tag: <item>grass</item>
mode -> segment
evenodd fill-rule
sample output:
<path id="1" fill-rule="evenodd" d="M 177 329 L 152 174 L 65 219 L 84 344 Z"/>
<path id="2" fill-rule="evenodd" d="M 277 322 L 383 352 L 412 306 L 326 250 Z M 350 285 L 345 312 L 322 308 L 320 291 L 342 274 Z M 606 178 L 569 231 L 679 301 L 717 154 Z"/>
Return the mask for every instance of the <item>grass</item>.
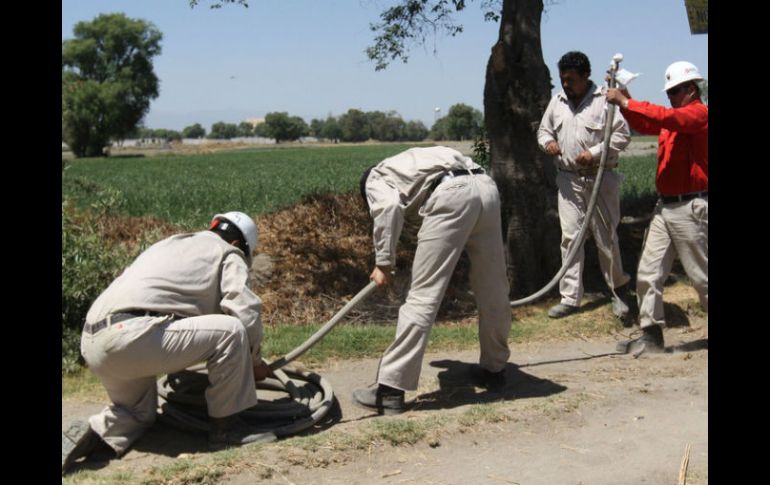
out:
<path id="1" fill-rule="evenodd" d="M 76 202 L 79 207 L 86 207 L 95 202 L 99 190 L 111 189 L 121 192 L 120 208 L 125 214 L 133 216 L 151 215 L 184 227 L 198 227 L 207 225 L 211 214 L 228 210 L 238 210 L 252 214 L 274 211 L 291 205 L 307 194 L 333 192 L 349 192 L 357 188 L 360 174 L 366 167 L 406 149 L 411 145 L 393 144 L 313 148 L 252 149 L 206 154 L 127 159 L 115 158 L 80 159 L 69 162 L 63 177 L 62 193 Z"/>
<path id="2" fill-rule="evenodd" d="M 655 179 L 657 163 L 657 155 L 644 155 L 646 156 L 625 157 L 620 160 L 618 171 L 625 177 L 621 187 L 621 215 L 643 215 L 650 212 L 654 206 L 657 196 L 655 186 Z"/>
<path id="3" fill-rule="evenodd" d="M 510 419 L 503 408 L 503 405 L 499 403 L 491 403 L 493 404 L 472 405 L 459 416 L 457 418 L 457 423 L 464 428 L 473 428 L 481 424 L 488 423 L 495 423 L 508 421 Z"/>
<path id="4" fill-rule="evenodd" d="M 360 173 L 367 167 L 412 146 L 403 144 L 360 145 L 362 146 L 259 148 L 218 152 L 207 154 L 177 155 L 147 158 L 94 158 L 69 161 L 63 175 L 62 194 L 75 201 L 78 207 L 87 207 L 97 202 L 100 193 L 113 192 L 119 210 L 130 216 L 150 215 L 187 228 L 206 226 L 211 214 L 225 210 L 239 210 L 252 214 L 261 214 L 290 206 L 307 194 L 332 192 L 345 193 L 357 190 Z M 626 176 L 621 197 L 635 200 L 654 192 L 655 155 L 623 158 L 619 171 Z"/>
<path id="5" fill-rule="evenodd" d="M 94 374 L 84 367 L 81 367 L 78 371 L 66 374 L 62 374 L 62 398 L 75 399 L 83 401 L 88 400 L 97 400 L 107 402 L 107 395 L 103 387 Z"/>

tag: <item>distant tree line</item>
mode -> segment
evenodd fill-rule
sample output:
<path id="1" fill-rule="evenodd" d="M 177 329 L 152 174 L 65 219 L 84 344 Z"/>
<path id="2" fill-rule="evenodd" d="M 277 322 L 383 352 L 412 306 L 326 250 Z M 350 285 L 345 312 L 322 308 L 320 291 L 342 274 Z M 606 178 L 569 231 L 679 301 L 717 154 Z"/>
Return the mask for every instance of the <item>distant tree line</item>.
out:
<path id="1" fill-rule="evenodd" d="M 478 138 L 482 132 L 483 114 L 470 106 L 459 103 L 450 107 L 449 112 L 446 116 L 439 118 L 429 131 L 421 121 L 406 121 L 395 111 L 374 111 L 368 112 L 352 109 L 337 117 L 330 115 L 325 119 L 312 119 L 309 125 L 299 116 L 292 116 L 285 112 L 271 112 L 266 115 L 264 121 L 255 125 L 246 121 L 237 124 L 220 121 L 213 124 L 208 132 L 198 123 L 185 127 L 181 133 L 173 130 L 141 128 L 131 135 L 136 138 L 172 141 L 187 138 L 227 139 L 256 136 L 275 139 L 279 143 L 285 141 L 294 141 L 306 136 L 310 136 L 334 142 L 362 142 L 370 139 L 383 142 L 406 141 L 421 141 L 427 138 L 438 141 L 447 140 L 472 140 Z"/>

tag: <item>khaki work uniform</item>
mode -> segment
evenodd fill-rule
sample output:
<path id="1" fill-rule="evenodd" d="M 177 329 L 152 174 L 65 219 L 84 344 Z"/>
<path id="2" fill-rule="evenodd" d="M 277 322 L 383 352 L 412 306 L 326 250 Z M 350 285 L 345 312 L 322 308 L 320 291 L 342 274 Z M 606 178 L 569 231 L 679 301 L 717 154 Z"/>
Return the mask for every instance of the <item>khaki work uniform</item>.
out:
<path id="1" fill-rule="evenodd" d="M 481 167 L 457 151 L 446 147 L 412 148 L 385 160 L 373 168 L 366 182 L 366 194 L 374 224 L 373 236 L 377 266 L 394 266 L 397 243 L 405 218 L 422 218 L 412 270 L 411 286 L 405 302 L 400 308 L 395 340 L 383 355 L 378 372 L 378 383 L 406 391 L 415 390 L 420 376 L 422 361 L 431 328 L 455 267 L 464 249 L 468 252 L 471 264 L 470 281 L 479 310 L 480 366 L 494 373 L 504 368 L 510 354 L 507 342 L 512 323 L 501 227 L 500 202 L 497 186 L 488 175 L 467 172 Z M 466 170 L 466 175 L 446 175 L 453 170 Z"/>
<path id="2" fill-rule="evenodd" d="M 205 392 L 209 416 L 224 417 L 257 405 L 252 362 L 259 362 L 262 337 L 261 300 L 247 287 L 248 269 L 242 252 L 213 232 L 204 231 L 172 236 L 155 244 L 142 253 L 95 301 L 87 314 L 85 327 L 81 339 L 81 351 L 88 365 L 105 387 L 112 404 L 89 419 L 90 427 L 121 456 L 155 421 L 157 405 L 156 376 L 176 372 L 205 361 L 208 371 L 209 385 Z M 113 323 L 112 315 L 137 312 L 137 317 Z"/>
<path id="3" fill-rule="evenodd" d="M 658 202 L 646 234 L 638 270 L 637 289 L 639 304 L 639 324 L 641 328 L 657 325 L 665 326 L 663 295 L 664 283 L 671 270 L 674 259 L 678 256 L 699 297 L 703 309 L 708 313 L 708 195 L 687 201 L 668 203 Z"/>
<path id="4" fill-rule="evenodd" d="M 577 106 L 573 106 L 563 91 L 552 98 L 543 116 L 538 132 L 538 143 L 543 152 L 550 141 L 557 141 L 562 153 L 554 158 L 557 164 L 558 208 L 562 234 L 561 243 L 562 262 L 566 259 L 584 222 L 587 208 L 595 182 L 596 169 L 585 169 L 575 162 L 576 157 L 585 150 L 590 151 L 595 162 L 600 162 L 603 149 L 603 137 L 607 114 L 607 103 L 601 88 L 592 83 L 587 93 Z M 616 229 L 620 221 L 620 187 L 624 177 L 613 169 L 618 166 L 618 155 L 630 142 L 630 131 L 620 112 L 615 112 L 604 175 L 590 229 L 597 244 L 599 261 L 603 276 L 610 289 L 621 287 L 631 279 L 623 270 Z M 574 261 L 560 281 L 561 304 L 579 306 L 583 295 L 582 277 L 584 261 L 584 251 L 581 247 Z"/>

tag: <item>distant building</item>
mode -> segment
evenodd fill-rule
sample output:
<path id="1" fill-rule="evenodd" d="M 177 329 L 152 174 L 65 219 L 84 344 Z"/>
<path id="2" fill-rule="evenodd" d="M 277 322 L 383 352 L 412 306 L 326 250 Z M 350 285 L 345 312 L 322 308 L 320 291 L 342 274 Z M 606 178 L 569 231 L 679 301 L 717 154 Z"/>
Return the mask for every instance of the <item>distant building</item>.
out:
<path id="1" fill-rule="evenodd" d="M 258 118 L 254 117 L 252 118 L 248 118 L 242 121 L 251 124 L 252 128 L 255 128 L 256 126 L 265 122 L 264 118 Z"/>

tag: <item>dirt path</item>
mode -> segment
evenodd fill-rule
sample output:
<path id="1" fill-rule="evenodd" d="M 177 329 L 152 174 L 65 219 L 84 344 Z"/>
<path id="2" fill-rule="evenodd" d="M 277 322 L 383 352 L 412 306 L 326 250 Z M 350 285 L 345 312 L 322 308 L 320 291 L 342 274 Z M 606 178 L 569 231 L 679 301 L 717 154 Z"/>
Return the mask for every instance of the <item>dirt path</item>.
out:
<path id="1" fill-rule="evenodd" d="M 504 395 L 493 395 L 473 386 L 468 370 L 478 357 L 475 351 L 425 355 L 419 391 L 407 394 L 414 408 L 399 417 L 379 417 L 350 403 L 351 390 L 373 383 L 377 359 L 337 362 L 316 370 L 330 382 L 341 406 L 341 420 L 314 436 L 331 443 L 309 450 L 285 441 L 261 447 L 248 466 L 232 469 L 219 478 L 222 484 L 241 485 L 256 483 L 277 484 L 519 484 L 523 485 L 552 484 L 676 484 L 686 444 L 691 444 L 686 484 L 699 485 L 708 484 L 708 379 L 707 320 L 693 316 L 688 327 L 666 329 L 665 337 L 672 354 L 634 356 L 614 354 L 614 343 L 621 335 L 598 339 L 513 345 L 507 373 L 509 385 Z M 158 424 L 122 459 L 97 466 L 99 477 L 168 463 L 180 455 L 207 459 L 204 436 L 187 436 Z M 364 447 L 335 447 L 333 437 L 397 419 L 420 424 L 435 418 L 437 425 L 418 443 L 395 446 L 376 442 Z M 75 416 L 84 416 L 101 408 L 99 401 L 62 400 L 62 426 Z M 481 419 L 467 421 L 475 412 L 488 413 Z"/>

